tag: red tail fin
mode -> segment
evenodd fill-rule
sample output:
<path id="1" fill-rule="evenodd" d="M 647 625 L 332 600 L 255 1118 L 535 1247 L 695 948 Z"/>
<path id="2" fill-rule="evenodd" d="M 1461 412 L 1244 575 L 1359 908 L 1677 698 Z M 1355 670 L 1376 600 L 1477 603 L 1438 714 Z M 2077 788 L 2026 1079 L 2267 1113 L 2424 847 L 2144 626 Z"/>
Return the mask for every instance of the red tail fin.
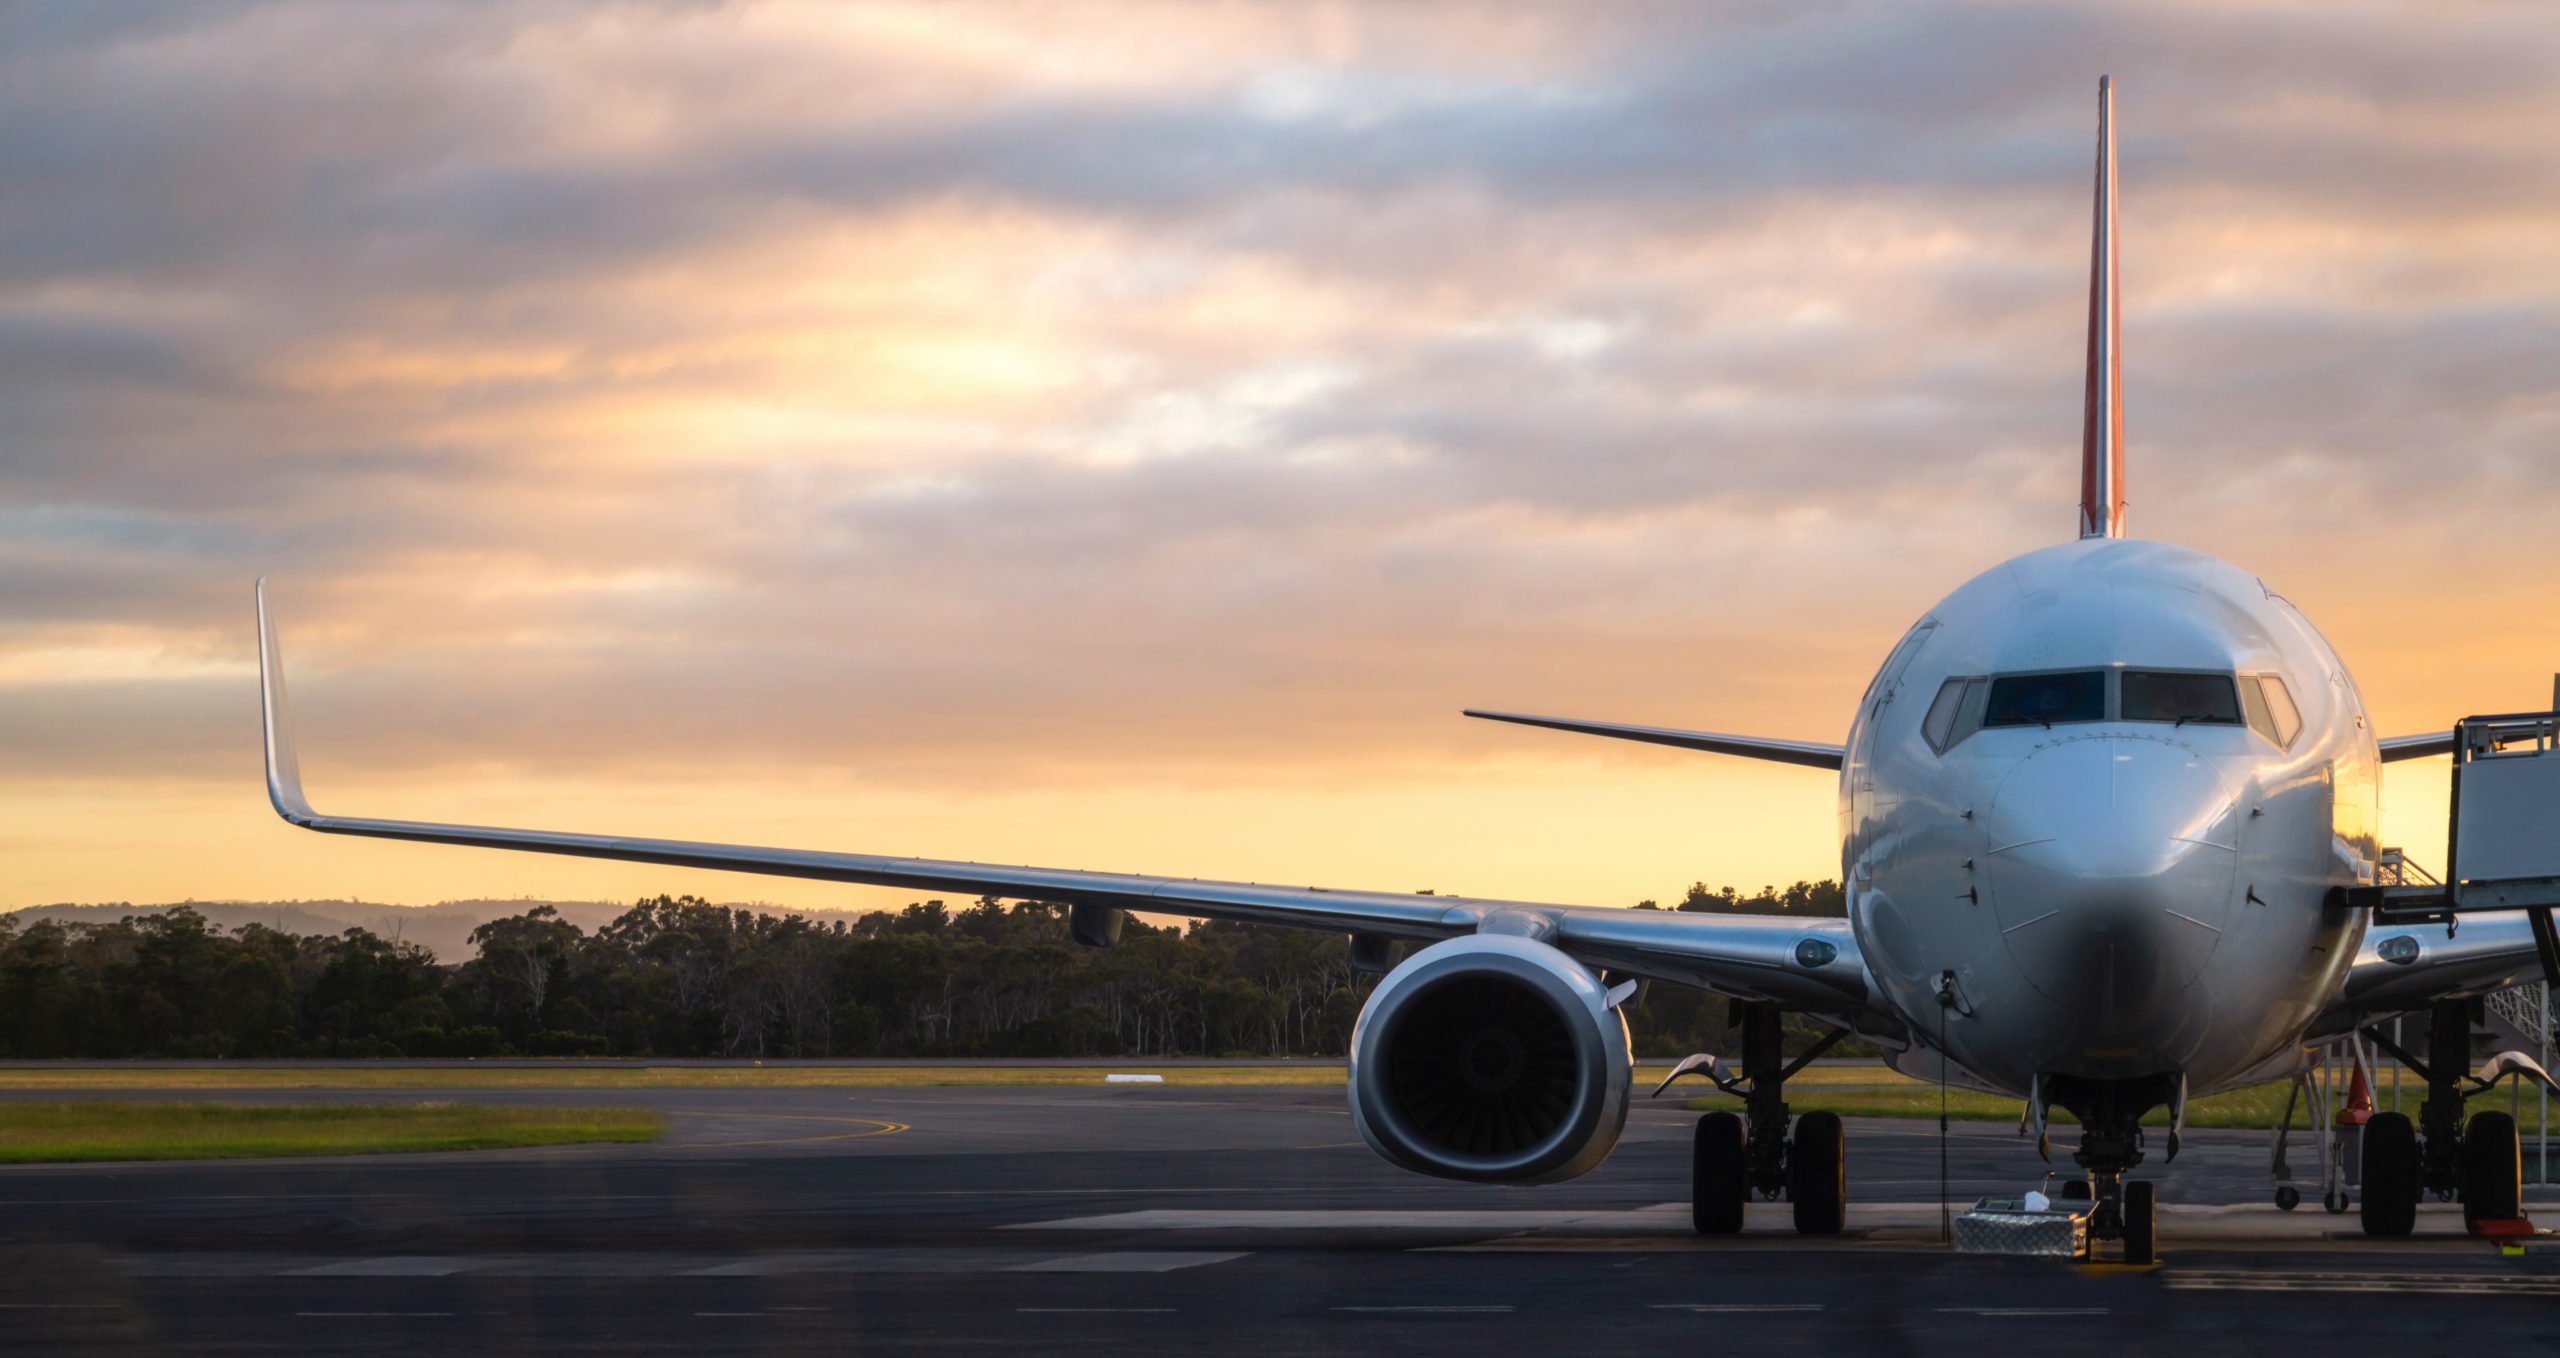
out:
<path id="1" fill-rule="evenodd" d="M 2116 167 L 2111 78 L 2102 76 L 2099 88 L 2099 115 L 2084 417 L 2083 469 L 2079 532 L 2082 537 L 2122 537 L 2125 531 L 2124 458 L 2122 424 L 2119 300 L 2116 236 Z"/>

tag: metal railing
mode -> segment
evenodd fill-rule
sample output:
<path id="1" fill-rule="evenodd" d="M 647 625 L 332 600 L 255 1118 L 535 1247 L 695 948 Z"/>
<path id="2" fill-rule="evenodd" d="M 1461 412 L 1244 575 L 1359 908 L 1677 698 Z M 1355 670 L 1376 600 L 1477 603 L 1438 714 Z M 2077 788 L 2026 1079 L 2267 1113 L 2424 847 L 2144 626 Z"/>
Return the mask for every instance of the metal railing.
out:
<path id="1" fill-rule="evenodd" d="M 2379 853 L 2376 871 L 2376 884 L 2383 886 L 2434 886 L 2442 884 L 2433 875 L 2418 865 L 2405 859 L 2403 851 L 2395 847 L 2385 847 Z"/>
<path id="2" fill-rule="evenodd" d="M 2560 1037 L 2555 1025 L 2551 989 L 2546 982 L 2494 991 L 2486 999 L 2487 1008 L 2510 1026 L 2528 1036 L 2538 1045 L 2537 1058 L 2546 1070 L 2550 1065 L 2555 1037 Z M 2537 1086 L 2537 1125 L 2536 1150 L 2527 1158 L 2534 1169 L 2533 1181 L 2550 1185 L 2550 1093 Z M 2510 1114 L 2522 1126 L 2521 1105 L 2522 1080 L 2510 1081 Z"/>

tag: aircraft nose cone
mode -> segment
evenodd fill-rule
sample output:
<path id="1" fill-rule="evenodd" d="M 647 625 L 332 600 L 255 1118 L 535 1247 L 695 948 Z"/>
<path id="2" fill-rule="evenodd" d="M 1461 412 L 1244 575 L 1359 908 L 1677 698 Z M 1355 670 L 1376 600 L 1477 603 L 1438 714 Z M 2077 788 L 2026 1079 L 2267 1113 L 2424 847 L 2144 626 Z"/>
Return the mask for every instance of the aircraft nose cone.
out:
<path id="1" fill-rule="evenodd" d="M 2176 996 L 2202 972 L 2226 924 L 2237 870 L 2238 809 L 2232 791 L 2212 764 L 2181 745 L 2148 737 L 2093 736 L 2048 744 L 2017 765 L 2004 779 L 1985 818 L 1985 881 L 2006 947 L 2026 979 L 2043 994 L 2093 1015 L 2092 1041 L 2157 1024 Z"/>

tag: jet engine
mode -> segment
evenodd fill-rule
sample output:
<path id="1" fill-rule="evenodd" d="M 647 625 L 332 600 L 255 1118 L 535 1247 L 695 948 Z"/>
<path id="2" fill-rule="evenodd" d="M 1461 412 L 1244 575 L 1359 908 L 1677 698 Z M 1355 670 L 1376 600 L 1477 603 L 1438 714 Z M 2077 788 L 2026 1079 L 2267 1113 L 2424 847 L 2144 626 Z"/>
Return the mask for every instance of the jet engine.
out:
<path id="1" fill-rule="evenodd" d="M 1405 960 L 1378 984 L 1354 1028 L 1348 1089 L 1353 1120 L 1370 1146 L 1394 1164 L 1441 1178 L 1534 1184 L 1573 1178 L 1597 1166 L 1617 1143 L 1626 1118 L 1631 1067 L 1627 1027 L 1592 971 L 1549 944 L 1518 936 L 1477 934 L 1436 943 Z"/>

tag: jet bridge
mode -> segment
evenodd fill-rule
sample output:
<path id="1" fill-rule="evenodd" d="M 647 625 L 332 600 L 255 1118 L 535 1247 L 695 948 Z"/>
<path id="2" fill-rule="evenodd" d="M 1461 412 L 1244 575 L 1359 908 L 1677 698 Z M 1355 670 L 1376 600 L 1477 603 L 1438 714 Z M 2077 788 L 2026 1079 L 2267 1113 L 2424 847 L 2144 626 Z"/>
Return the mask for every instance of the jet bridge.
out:
<path id="1" fill-rule="evenodd" d="M 2560 933 L 2553 916 L 2560 907 L 2560 711 L 2467 717 L 2454 727 L 2447 880 L 2437 883 L 2390 854 L 2377 884 L 2336 889 L 2344 904 L 2373 910 L 2377 923 L 2449 922 L 2458 929 L 2462 915 L 2523 909 L 2530 924 L 2547 983 L 2560 990 Z"/>

